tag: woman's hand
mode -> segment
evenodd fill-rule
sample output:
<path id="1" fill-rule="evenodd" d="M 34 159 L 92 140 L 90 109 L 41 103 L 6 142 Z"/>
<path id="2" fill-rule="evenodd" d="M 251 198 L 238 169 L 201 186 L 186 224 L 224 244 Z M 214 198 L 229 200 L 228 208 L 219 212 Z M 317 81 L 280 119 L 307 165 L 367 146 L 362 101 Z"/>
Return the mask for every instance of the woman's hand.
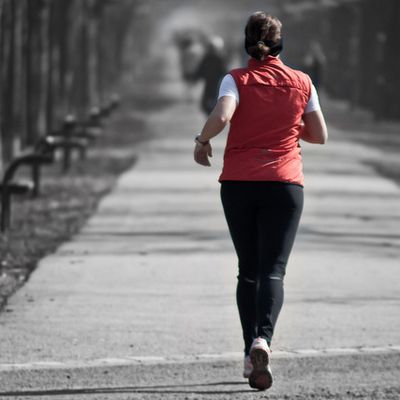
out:
<path id="1" fill-rule="evenodd" d="M 205 166 L 211 166 L 209 159 L 209 157 L 212 157 L 212 148 L 210 143 L 209 143 L 202 145 L 198 143 L 196 143 L 194 151 L 194 160 L 199 164 Z"/>
<path id="2" fill-rule="evenodd" d="M 210 166 L 209 157 L 212 157 L 212 148 L 209 142 L 209 140 L 218 135 L 230 121 L 235 110 L 236 106 L 236 98 L 229 96 L 223 96 L 218 101 L 215 107 L 208 118 L 202 130 L 200 135 L 197 136 L 196 141 L 196 146 L 194 150 L 194 160 L 199 164 L 205 166 Z"/>

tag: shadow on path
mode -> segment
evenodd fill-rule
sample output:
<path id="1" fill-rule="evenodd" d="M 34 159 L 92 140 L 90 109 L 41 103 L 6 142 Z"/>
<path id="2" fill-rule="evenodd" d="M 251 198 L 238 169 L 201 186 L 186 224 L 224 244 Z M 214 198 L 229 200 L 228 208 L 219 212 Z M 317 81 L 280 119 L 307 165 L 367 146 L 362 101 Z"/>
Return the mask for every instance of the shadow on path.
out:
<path id="1" fill-rule="evenodd" d="M 130 394 L 138 393 L 149 394 L 153 393 L 178 394 L 233 394 L 254 392 L 254 389 L 234 388 L 231 389 L 225 388 L 231 386 L 247 386 L 247 383 L 243 381 L 228 381 L 226 382 L 218 382 L 169 385 L 156 385 L 124 387 L 98 388 L 55 389 L 41 390 L 26 390 L 16 391 L 0 392 L 0 397 L 11 397 L 32 396 L 30 397 L 49 396 L 75 395 L 96 394 Z"/>

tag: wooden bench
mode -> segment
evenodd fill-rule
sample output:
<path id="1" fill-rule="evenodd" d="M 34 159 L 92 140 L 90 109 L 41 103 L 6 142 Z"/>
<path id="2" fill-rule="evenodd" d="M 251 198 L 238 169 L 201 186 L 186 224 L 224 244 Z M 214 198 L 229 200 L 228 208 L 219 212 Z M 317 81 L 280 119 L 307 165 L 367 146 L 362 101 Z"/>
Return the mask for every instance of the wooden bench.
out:
<path id="1" fill-rule="evenodd" d="M 72 114 L 65 117 L 61 130 L 52 132 L 50 135 L 53 139 L 53 150 L 62 150 L 62 168 L 63 172 L 67 172 L 71 166 L 72 151 L 76 150 L 80 153 L 80 158 L 83 159 L 86 157 L 86 150 L 89 144 L 90 138 L 86 133 L 80 132 L 79 127 L 75 118 Z"/>
<path id="2" fill-rule="evenodd" d="M 73 150 L 79 150 L 81 160 L 86 157 L 86 150 L 90 142 L 94 141 L 101 135 L 103 128 L 103 118 L 107 117 L 119 104 L 119 97 L 115 96 L 106 107 L 101 109 L 94 107 L 90 110 L 89 118 L 85 122 L 78 124 L 74 116 L 68 114 L 65 118 L 61 129 L 50 134 L 40 139 L 32 149 L 28 149 L 21 153 L 10 162 L 6 167 L 2 178 L 0 182 L 1 215 L 0 222 L 0 228 L 1 232 L 5 232 L 10 227 L 11 221 L 11 204 L 13 195 L 23 195 L 31 193 L 33 197 L 37 197 L 40 193 L 41 169 L 41 165 L 53 163 L 55 159 L 55 153 L 61 149 L 62 155 L 62 170 L 65 172 L 69 170 L 71 166 L 71 156 Z M 27 166 L 31 167 L 31 181 L 18 181 L 14 178 L 18 170 L 21 166 Z"/>
<path id="3" fill-rule="evenodd" d="M 23 195 L 30 193 L 35 197 L 39 195 L 40 189 L 40 169 L 42 165 L 52 163 L 54 159 L 53 153 L 51 150 L 51 142 L 44 139 L 40 142 L 32 149 L 26 150 L 13 159 L 6 167 L 0 183 L 1 199 L 1 209 L 0 228 L 1 232 L 5 232 L 10 227 L 11 217 L 11 201 L 13 195 Z M 15 176 L 18 170 L 21 166 L 30 166 L 32 181 L 26 181 L 16 180 Z"/>

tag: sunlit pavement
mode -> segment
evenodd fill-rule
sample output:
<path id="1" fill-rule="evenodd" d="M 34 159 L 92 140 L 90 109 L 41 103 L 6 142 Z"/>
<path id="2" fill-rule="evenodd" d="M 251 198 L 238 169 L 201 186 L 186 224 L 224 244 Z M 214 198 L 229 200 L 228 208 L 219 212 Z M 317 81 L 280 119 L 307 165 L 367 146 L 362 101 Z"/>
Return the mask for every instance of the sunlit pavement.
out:
<path id="1" fill-rule="evenodd" d="M 96 213 L 76 237 L 42 262 L 27 284 L 10 299 L 7 309 L 0 317 L 0 397 L 19 396 L 38 398 L 163 398 L 253 398 L 254 394 L 241 377 L 241 334 L 235 303 L 236 261 L 221 209 L 218 182 L 225 134 L 216 140 L 211 169 L 195 165 L 192 159 L 193 138 L 204 122 L 195 102 L 181 101 L 150 115 L 148 128 L 155 136 L 140 148 L 138 164 L 122 176 L 113 191 L 103 199 Z M 379 152 L 347 141 L 344 133 L 331 126 L 329 143 L 325 146 L 305 145 L 306 205 L 296 245 L 291 257 L 286 282 L 286 298 L 273 345 L 273 368 L 277 382 L 267 398 L 323 398 L 395 398 L 399 397 L 400 323 L 398 316 L 400 297 L 399 244 L 400 188 L 378 175 L 363 162 L 382 156 Z M 165 90 L 176 89 L 177 98 L 184 97 L 183 87 L 171 78 L 165 85 Z"/>

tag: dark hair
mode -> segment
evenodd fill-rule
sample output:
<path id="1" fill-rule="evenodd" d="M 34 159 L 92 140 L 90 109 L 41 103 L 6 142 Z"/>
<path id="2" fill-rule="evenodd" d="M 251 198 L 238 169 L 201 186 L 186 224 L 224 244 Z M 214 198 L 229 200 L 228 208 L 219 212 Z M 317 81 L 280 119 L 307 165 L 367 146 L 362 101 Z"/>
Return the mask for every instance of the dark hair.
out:
<path id="1" fill-rule="evenodd" d="M 252 14 L 249 18 L 245 28 L 245 47 L 246 51 L 250 56 L 259 60 L 263 57 L 269 55 L 277 56 L 282 49 L 282 41 L 281 32 L 282 24 L 279 19 L 264 12 L 259 11 Z"/>

